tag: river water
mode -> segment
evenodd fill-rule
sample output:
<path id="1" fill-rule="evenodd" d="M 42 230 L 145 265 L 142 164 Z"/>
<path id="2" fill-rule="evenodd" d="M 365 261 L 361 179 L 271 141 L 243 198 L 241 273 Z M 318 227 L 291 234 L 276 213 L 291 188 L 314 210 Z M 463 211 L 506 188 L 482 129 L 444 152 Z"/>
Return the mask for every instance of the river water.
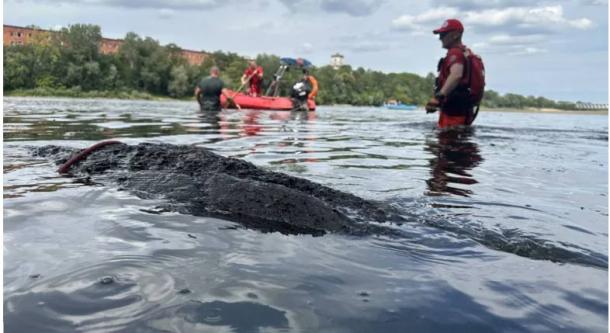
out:
<path id="1" fill-rule="evenodd" d="M 28 98 L 4 98 L 4 323 L 6 332 L 569 332 L 607 332 L 608 320 L 608 115 L 580 115 L 482 111 L 472 130 L 436 131 L 435 116 L 422 112 L 344 106 L 322 107 L 314 114 L 261 111 L 224 111 L 217 115 L 201 114 L 193 102 Z M 249 230 L 231 221 L 173 213 L 157 209 L 163 200 L 143 200 L 128 192 L 57 174 L 55 164 L 31 154 L 32 147 L 53 144 L 83 148 L 103 139 L 117 139 L 130 144 L 144 142 L 192 145 L 209 148 L 222 155 L 244 159 L 262 168 L 301 177 L 369 199 L 386 202 L 402 210 L 410 221 L 397 227 L 405 237 L 328 235 L 316 237 Z"/>

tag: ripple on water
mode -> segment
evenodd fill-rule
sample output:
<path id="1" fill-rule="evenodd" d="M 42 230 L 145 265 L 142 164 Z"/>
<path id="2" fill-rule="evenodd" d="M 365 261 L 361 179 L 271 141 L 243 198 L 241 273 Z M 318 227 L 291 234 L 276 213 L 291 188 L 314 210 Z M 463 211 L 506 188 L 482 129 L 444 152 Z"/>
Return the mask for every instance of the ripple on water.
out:
<path id="1" fill-rule="evenodd" d="M 6 330 L 12 332 L 42 332 L 52 329 L 58 332 L 78 331 L 101 332 L 121 330 L 131 322 L 145 317 L 157 309 L 172 304 L 178 296 L 177 282 L 168 272 L 168 263 L 151 256 L 124 256 L 86 267 L 51 278 L 38 281 L 13 293 L 4 300 L 4 321 Z"/>

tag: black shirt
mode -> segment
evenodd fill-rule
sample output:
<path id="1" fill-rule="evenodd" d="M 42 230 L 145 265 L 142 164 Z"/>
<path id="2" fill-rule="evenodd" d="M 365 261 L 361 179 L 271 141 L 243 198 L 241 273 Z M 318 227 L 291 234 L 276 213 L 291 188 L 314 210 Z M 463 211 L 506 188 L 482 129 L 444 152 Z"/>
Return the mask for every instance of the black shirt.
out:
<path id="1" fill-rule="evenodd" d="M 200 104 L 202 110 L 206 110 L 217 111 L 221 109 L 220 96 L 224 87 L 224 83 L 220 78 L 216 77 L 209 76 L 201 80 L 198 84 L 201 91 L 198 100 Z"/>

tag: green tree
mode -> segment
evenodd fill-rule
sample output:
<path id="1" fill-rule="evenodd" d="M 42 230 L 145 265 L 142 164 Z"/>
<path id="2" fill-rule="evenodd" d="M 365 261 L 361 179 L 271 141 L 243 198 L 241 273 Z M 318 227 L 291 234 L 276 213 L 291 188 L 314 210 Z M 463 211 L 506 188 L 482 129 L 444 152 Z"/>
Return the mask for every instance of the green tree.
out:
<path id="1" fill-rule="evenodd" d="M 171 73 L 172 78 L 168 86 L 168 91 L 171 97 L 180 97 L 185 96 L 190 89 L 189 81 L 187 71 L 185 66 L 179 66 L 172 68 Z"/>

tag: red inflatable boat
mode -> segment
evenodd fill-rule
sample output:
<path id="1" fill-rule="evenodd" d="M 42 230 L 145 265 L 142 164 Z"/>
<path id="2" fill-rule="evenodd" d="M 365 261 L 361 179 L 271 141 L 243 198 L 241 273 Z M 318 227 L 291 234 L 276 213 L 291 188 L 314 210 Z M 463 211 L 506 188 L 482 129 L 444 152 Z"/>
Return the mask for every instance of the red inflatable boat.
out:
<path id="1" fill-rule="evenodd" d="M 227 89 L 227 95 L 233 98 L 235 102 L 243 109 L 270 110 L 293 110 L 293 105 L 291 99 L 287 97 L 273 97 L 265 96 L 255 97 L 240 93 L 235 94 L 235 92 Z M 236 109 L 235 105 L 232 103 L 227 104 L 227 98 L 223 95 L 221 95 L 221 104 L 223 108 L 227 108 Z M 309 111 L 314 111 L 316 107 L 314 100 L 308 100 L 308 105 Z"/>

